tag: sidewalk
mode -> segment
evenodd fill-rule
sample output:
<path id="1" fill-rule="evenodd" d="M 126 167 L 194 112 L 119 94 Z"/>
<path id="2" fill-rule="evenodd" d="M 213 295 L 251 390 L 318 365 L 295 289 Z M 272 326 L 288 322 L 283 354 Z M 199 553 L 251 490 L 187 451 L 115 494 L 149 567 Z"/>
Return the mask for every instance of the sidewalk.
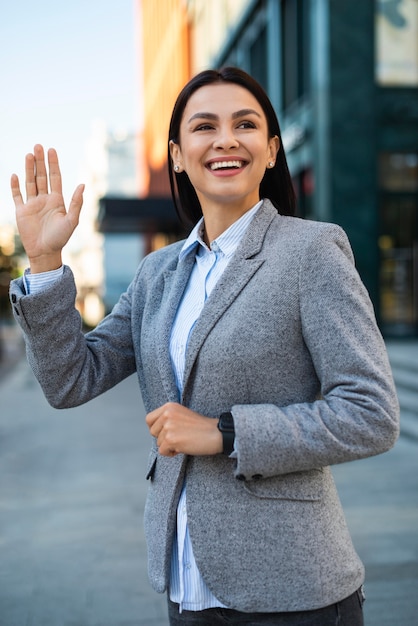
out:
<path id="1" fill-rule="evenodd" d="M 392 451 L 380 456 L 334 467 L 333 471 L 355 546 L 366 567 L 366 581 L 365 626 L 414 626 L 418 623 L 418 443 L 402 436 Z"/>
<path id="2" fill-rule="evenodd" d="M 24 359 L 0 383 L 0 626 L 167 626 L 165 598 L 152 591 L 146 576 L 146 552 L 142 523 L 143 510 L 147 487 L 145 469 L 149 446 L 149 437 L 144 421 L 144 412 L 134 376 L 87 405 L 71 410 L 57 411 L 48 406 Z M 355 545 L 366 566 L 366 626 L 414 626 L 418 621 L 418 442 L 402 436 L 393 450 L 381 456 L 335 467 L 334 472 Z"/>
<path id="3" fill-rule="evenodd" d="M 413 440 L 418 443 L 418 340 L 392 340 L 386 342 L 388 352 L 401 409 L 401 430 L 403 435 L 409 437 Z"/>
<path id="4" fill-rule="evenodd" d="M 144 413 L 135 378 L 130 378 L 108 393 L 80 408 L 58 411 L 48 406 L 26 362 L 24 358 L 0 384 L 0 626 L 167 626 L 165 597 L 155 593 L 149 585 L 146 570 L 146 553 L 142 520 L 147 484 L 145 473 L 150 440 L 144 422 Z"/>
<path id="5" fill-rule="evenodd" d="M 0 321 L 0 382 L 8 374 L 21 358 L 24 353 L 24 343 L 21 330 L 13 320 L 8 320 L 6 321 Z"/>

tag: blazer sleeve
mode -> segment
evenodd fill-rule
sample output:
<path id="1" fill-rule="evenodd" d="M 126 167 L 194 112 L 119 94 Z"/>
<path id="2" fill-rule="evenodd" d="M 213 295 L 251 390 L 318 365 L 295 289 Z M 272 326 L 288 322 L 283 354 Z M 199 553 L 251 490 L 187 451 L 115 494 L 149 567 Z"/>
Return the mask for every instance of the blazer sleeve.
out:
<path id="1" fill-rule="evenodd" d="M 377 325 L 369 296 L 354 266 L 351 248 L 344 231 L 336 225 L 329 225 L 328 229 L 319 231 L 307 247 L 300 261 L 298 286 L 300 306 L 300 321 L 304 339 L 320 383 L 321 393 L 316 401 L 296 403 L 284 407 L 269 404 L 249 405 L 236 405 L 232 407 L 236 433 L 236 445 L 238 453 L 236 475 L 247 479 L 272 476 L 317 468 L 362 458 L 384 452 L 393 446 L 399 434 L 399 406 L 385 345 Z"/>
<path id="2" fill-rule="evenodd" d="M 135 363 L 131 327 L 131 305 L 132 285 L 122 297 L 110 316 L 104 319 L 93 332 L 84 334 L 80 316 L 74 305 L 76 297 L 76 289 L 72 272 L 68 267 L 64 267 L 63 277 L 38 293 L 26 295 L 22 279 L 13 280 L 10 289 L 10 297 L 15 318 L 23 330 L 28 360 L 40 384 L 49 403 L 56 408 L 70 408 L 84 403 L 109 389 L 135 371 Z"/>

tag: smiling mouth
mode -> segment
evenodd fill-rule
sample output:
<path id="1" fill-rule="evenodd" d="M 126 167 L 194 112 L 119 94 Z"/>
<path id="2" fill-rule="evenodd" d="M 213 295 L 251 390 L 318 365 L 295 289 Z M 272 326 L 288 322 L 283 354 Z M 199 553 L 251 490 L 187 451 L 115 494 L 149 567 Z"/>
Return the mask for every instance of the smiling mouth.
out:
<path id="1" fill-rule="evenodd" d="M 238 169 L 242 168 L 245 164 L 245 162 L 241 160 L 235 160 L 231 161 L 216 161 L 208 164 L 208 168 L 212 171 L 222 170 L 229 169 Z"/>

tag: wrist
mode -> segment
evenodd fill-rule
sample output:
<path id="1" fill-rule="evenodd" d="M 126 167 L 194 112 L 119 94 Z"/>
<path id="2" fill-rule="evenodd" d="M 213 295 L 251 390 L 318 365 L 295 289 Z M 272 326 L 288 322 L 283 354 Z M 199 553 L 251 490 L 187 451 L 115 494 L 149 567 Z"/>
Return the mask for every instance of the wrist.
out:
<path id="1" fill-rule="evenodd" d="M 46 255 L 41 255 L 37 257 L 32 258 L 28 257 L 30 269 L 31 274 L 37 274 L 55 270 L 60 268 L 62 265 L 62 257 L 60 252 L 56 254 Z"/>

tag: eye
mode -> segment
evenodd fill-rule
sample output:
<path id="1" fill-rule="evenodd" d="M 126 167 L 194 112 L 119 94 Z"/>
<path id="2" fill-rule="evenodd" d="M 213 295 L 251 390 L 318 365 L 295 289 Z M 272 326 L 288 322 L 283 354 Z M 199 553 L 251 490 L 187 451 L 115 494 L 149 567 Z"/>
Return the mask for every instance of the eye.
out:
<path id="1" fill-rule="evenodd" d="M 213 128 L 213 126 L 209 124 L 205 123 L 197 126 L 194 130 L 197 131 L 203 131 L 212 130 Z"/>
<path id="2" fill-rule="evenodd" d="M 243 129 L 252 129 L 256 128 L 256 126 L 254 122 L 247 120 L 246 120 L 239 123 L 238 128 Z"/>

